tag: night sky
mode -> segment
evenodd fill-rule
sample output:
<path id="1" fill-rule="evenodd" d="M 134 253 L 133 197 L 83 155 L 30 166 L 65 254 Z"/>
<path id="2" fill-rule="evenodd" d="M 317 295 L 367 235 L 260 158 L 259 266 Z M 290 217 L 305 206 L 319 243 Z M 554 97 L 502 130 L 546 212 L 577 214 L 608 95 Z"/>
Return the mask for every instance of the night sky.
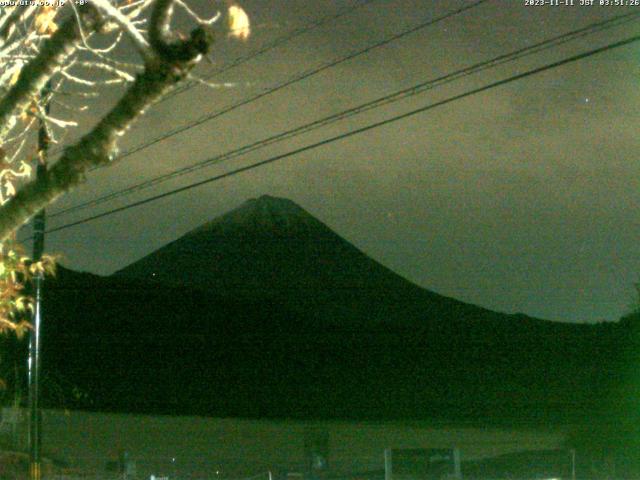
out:
<path id="1" fill-rule="evenodd" d="M 251 198 L 265 194 L 290 198 L 376 260 L 427 289 L 492 309 L 572 322 L 618 319 L 633 301 L 633 283 L 640 277 L 640 136 L 640 42 L 626 46 L 440 107 L 416 116 L 199 188 L 48 236 L 47 251 L 62 254 L 64 266 L 104 274 L 111 273 Z M 640 7 L 525 6 L 525 0 L 493 0 L 314 76 L 122 160 L 120 164 L 91 173 L 86 184 L 50 209 L 54 212 L 339 111 L 493 57 Z M 222 88 L 195 87 L 154 107 L 122 142 L 125 150 L 175 127 L 256 94 L 303 72 L 473 1 L 378 0 L 209 80 Z M 640 20 L 635 21 L 478 74 L 147 190 L 94 208 L 49 220 L 50 228 L 287 151 L 428 104 L 502 78 L 637 34 Z M 242 1 L 254 24 L 253 36 L 244 44 L 220 38 L 214 47 L 214 64 L 204 62 L 196 72 L 203 76 L 295 29 L 360 2 L 337 0 Z M 91 113 L 81 117 L 82 126 L 89 127 L 120 91 L 106 90 Z M 212 1 L 193 2 L 201 13 L 211 11 Z M 72 142 L 81 128 L 65 139 Z"/>

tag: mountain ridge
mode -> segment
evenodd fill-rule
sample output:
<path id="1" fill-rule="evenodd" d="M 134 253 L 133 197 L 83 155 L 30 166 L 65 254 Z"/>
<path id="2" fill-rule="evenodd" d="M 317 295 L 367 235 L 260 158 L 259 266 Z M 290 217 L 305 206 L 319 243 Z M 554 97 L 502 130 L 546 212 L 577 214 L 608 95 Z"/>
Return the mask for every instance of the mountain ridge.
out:
<path id="1" fill-rule="evenodd" d="M 297 418 L 446 419 L 489 421 L 560 422 L 598 410 L 612 380 L 620 334 L 615 326 L 574 325 L 537 319 L 520 314 L 504 314 L 454 300 L 418 287 L 376 262 L 291 201 L 268 197 L 254 200 L 190 232 L 113 275 L 104 277 L 61 269 L 58 278 L 46 282 L 43 362 L 50 374 L 82 394 L 70 402 L 81 409 L 230 416 Z M 50 394 L 48 402 L 55 406 L 58 389 Z"/>
<path id="2" fill-rule="evenodd" d="M 424 302 L 465 311 L 465 315 L 494 313 L 489 309 L 450 298 L 419 286 L 394 272 L 334 233 L 330 228 L 290 200 L 265 195 L 247 201 L 237 208 L 193 230 L 144 257 L 117 271 L 114 275 L 141 279 L 145 278 L 168 283 L 177 283 L 201 288 L 205 285 L 223 294 L 249 296 L 266 296 L 283 302 L 281 292 L 297 292 L 298 302 L 308 301 L 308 295 L 321 295 L 325 297 L 320 303 L 354 303 L 349 295 L 360 295 L 364 297 L 361 303 L 372 305 L 380 302 L 375 298 L 384 291 L 389 303 L 405 305 L 405 310 Z M 361 317 L 369 308 L 361 305 L 357 308 Z M 376 316 L 384 319 L 388 314 L 388 307 L 385 312 Z M 201 257 L 193 252 L 208 252 Z M 547 321 L 531 317 L 525 315 L 530 320 Z"/>

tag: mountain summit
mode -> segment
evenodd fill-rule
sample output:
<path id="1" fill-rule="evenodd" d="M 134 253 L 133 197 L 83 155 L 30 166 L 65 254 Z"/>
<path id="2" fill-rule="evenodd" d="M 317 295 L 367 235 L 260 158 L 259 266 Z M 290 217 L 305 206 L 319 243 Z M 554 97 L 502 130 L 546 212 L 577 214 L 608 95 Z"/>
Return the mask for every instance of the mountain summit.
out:
<path id="1" fill-rule="evenodd" d="M 226 296 L 262 299 L 281 305 L 299 313 L 326 321 L 365 322 L 369 323 L 398 316 L 404 316 L 427 302 L 430 308 L 453 301 L 418 287 L 370 258 L 291 200 L 268 196 L 247 201 L 236 209 L 213 220 L 117 272 L 117 276 L 193 286 Z"/>
<path id="2" fill-rule="evenodd" d="M 620 348 L 618 329 L 562 324 L 491 311 L 442 296 L 419 287 L 377 263 L 292 201 L 263 195 L 177 239 L 107 278 L 63 270 L 46 286 L 45 362 L 58 378 L 65 378 L 88 395 L 79 400 L 79 407 L 128 411 L 235 416 L 489 419 L 517 418 L 523 421 L 568 421 L 570 415 L 586 418 L 585 411 L 595 412 L 594 402 L 605 397 Z"/>
<path id="3" fill-rule="evenodd" d="M 302 208 L 289 199 L 264 195 L 258 198 L 248 200 L 239 207 L 207 223 L 186 235 L 191 235 L 217 229 L 230 229 L 234 227 L 261 229 L 265 229 L 272 234 L 290 229 L 294 231 L 317 224 L 317 220 Z"/>

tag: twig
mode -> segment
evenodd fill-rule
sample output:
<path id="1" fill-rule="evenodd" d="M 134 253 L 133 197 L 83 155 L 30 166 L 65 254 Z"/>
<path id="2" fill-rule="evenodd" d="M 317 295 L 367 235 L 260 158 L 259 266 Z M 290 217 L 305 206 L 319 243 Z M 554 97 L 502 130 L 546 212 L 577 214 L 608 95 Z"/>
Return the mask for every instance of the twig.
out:
<path id="1" fill-rule="evenodd" d="M 91 0 L 94 5 L 106 15 L 106 17 L 118 24 L 122 29 L 131 39 L 145 62 L 152 60 L 153 52 L 149 44 L 129 18 L 125 15 L 117 8 L 112 5 L 108 0 Z"/>
<path id="2" fill-rule="evenodd" d="M 186 3 L 181 0 L 176 0 L 176 3 L 186 11 L 189 16 L 193 19 L 200 25 L 210 26 L 211 25 L 218 21 L 221 16 L 221 12 L 218 11 L 214 16 L 208 19 L 204 19 L 198 16 Z"/>
<path id="3" fill-rule="evenodd" d="M 64 61 L 75 51 L 75 47 L 80 38 L 79 28 L 74 18 L 68 18 L 51 38 L 45 41 L 40 52 L 36 58 L 23 67 L 17 81 L 0 101 L 0 142 L 6 136 L 13 123 L 11 119 L 25 111 L 29 106 L 32 100 L 41 90 L 54 73 L 59 70 Z M 83 16 L 86 27 L 92 31 L 98 28 L 99 20 L 90 7 Z"/>

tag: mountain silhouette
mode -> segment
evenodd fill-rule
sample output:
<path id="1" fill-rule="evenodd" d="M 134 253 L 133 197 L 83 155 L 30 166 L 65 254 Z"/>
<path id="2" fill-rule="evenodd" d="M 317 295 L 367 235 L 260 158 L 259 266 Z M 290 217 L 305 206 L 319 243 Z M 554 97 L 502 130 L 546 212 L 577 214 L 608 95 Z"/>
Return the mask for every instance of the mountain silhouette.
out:
<path id="1" fill-rule="evenodd" d="M 414 320 L 439 319 L 440 326 L 492 316 L 493 312 L 442 296 L 417 286 L 372 259 L 335 233 L 328 227 L 290 200 L 266 195 L 246 202 L 238 208 L 202 226 L 117 272 L 115 276 L 180 285 L 188 285 L 224 296 L 264 301 L 266 305 L 284 308 L 304 316 L 306 323 L 314 319 L 324 327 L 331 325 L 370 327 L 382 323 L 415 327 Z"/>
<path id="2" fill-rule="evenodd" d="M 579 325 L 550 322 L 521 315 L 503 314 L 461 302 L 418 287 L 367 256 L 290 200 L 265 196 L 249 201 L 107 277 L 61 269 L 57 277 L 46 282 L 43 364 L 51 385 L 43 387 L 49 404 L 101 410 L 229 416 L 324 418 L 406 418 L 540 423 L 573 421 L 598 412 L 611 387 L 622 331 L 615 325 Z"/>

